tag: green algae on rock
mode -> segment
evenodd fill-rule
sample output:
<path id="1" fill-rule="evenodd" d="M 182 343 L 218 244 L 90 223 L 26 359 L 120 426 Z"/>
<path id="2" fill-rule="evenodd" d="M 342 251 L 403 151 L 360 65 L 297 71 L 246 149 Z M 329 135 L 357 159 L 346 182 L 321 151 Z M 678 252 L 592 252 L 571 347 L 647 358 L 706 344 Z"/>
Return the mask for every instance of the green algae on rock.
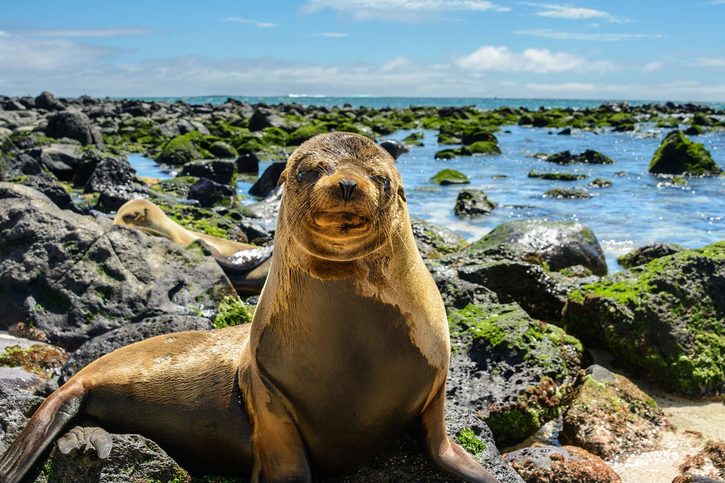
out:
<path id="1" fill-rule="evenodd" d="M 554 188 L 546 191 L 543 195 L 546 197 L 562 199 L 588 199 L 593 196 L 587 191 L 583 189 L 569 188 Z"/>
<path id="2" fill-rule="evenodd" d="M 703 144 L 692 142 L 679 129 L 669 133 L 663 140 L 651 160 L 648 170 L 650 174 L 666 174 L 677 175 L 681 174 L 698 175 L 716 175 L 722 172 Z"/>
<path id="3" fill-rule="evenodd" d="M 584 174 L 580 174 L 557 172 L 540 172 L 532 170 L 528 174 L 528 178 L 538 178 L 547 180 L 568 181 L 574 181 L 584 179 L 588 176 Z"/>
<path id="4" fill-rule="evenodd" d="M 725 390 L 725 326 L 723 316 L 725 312 L 725 240 L 696 250 L 686 250 L 653 260 L 646 264 L 610 276 L 570 293 L 564 315 L 565 327 L 589 344 L 606 348 L 623 361 L 639 369 L 665 388 L 691 396 L 721 395 Z"/>
<path id="5" fill-rule="evenodd" d="M 469 184 L 470 182 L 469 178 L 464 174 L 456 170 L 450 169 L 445 169 L 440 171 L 431 178 L 432 182 L 440 185 L 461 184 Z"/>
<path id="6" fill-rule="evenodd" d="M 655 448 L 659 442 L 660 431 L 666 427 L 664 415 L 657 406 L 656 402 L 625 377 L 611 372 L 600 366 L 594 365 L 580 372 L 565 397 L 565 409 L 563 415 L 563 427 L 559 437 L 563 442 L 581 447 L 600 457 L 607 459 L 637 451 Z"/>
<path id="7" fill-rule="evenodd" d="M 251 322 L 252 317 L 247 308 L 247 307 L 238 296 L 225 296 L 217 307 L 217 314 L 214 320 L 214 327 L 218 329 L 224 328 Z"/>
<path id="8" fill-rule="evenodd" d="M 643 265 L 655 259 L 670 255 L 686 249 L 678 244 L 654 243 L 654 244 L 642 246 L 617 258 L 617 262 L 622 266 L 626 268 L 631 268 L 636 266 Z"/>
<path id="9" fill-rule="evenodd" d="M 472 143 L 468 148 L 472 154 L 496 155 L 501 153 L 499 146 L 495 142 L 489 141 L 477 141 Z"/>
<path id="10" fill-rule="evenodd" d="M 412 230 L 419 250 L 424 257 L 429 258 L 440 258 L 441 256 L 459 251 L 467 246 L 466 240 L 447 228 L 439 226 L 418 218 L 412 218 L 411 221 Z"/>
<path id="11" fill-rule="evenodd" d="M 532 319 L 517 304 L 479 304 L 452 311 L 449 318 L 453 350 L 449 390 L 462 404 L 475 408 L 492 430 L 498 444 L 509 444 L 521 441 L 533 433 L 543 424 L 559 415 L 560 407 L 561 385 L 579 369 L 583 348 L 577 339 L 568 335 L 558 327 Z M 519 374 L 515 379 L 510 374 Z"/>
<path id="12" fill-rule="evenodd" d="M 442 149 L 444 150 L 437 151 L 434 156 L 435 159 L 443 159 L 445 160 L 450 159 L 454 159 L 457 155 L 456 150 L 452 149 Z"/>
<path id="13" fill-rule="evenodd" d="M 164 145 L 160 153 L 155 160 L 160 163 L 174 165 L 181 165 L 193 160 L 212 157 L 211 153 L 204 149 L 199 145 L 204 137 L 199 131 L 193 131 L 174 138 Z"/>

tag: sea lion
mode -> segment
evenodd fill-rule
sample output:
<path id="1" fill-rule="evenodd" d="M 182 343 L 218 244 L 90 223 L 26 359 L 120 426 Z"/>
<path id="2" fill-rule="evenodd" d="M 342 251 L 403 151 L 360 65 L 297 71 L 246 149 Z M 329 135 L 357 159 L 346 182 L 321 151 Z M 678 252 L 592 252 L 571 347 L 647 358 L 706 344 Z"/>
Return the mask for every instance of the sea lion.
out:
<path id="1" fill-rule="evenodd" d="M 230 280 L 238 293 L 243 294 L 256 294 L 260 293 L 266 279 L 271 262 L 269 252 L 262 247 L 238 242 L 189 230 L 181 226 L 169 218 L 157 205 L 146 199 L 136 199 L 127 202 L 120 207 L 114 219 L 114 224 L 125 226 L 138 229 L 148 234 L 165 237 L 175 242 L 185 246 L 197 240 L 201 240 L 208 245 L 214 257 Z"/>
<path id="2" fill-rule="evenodd" d="M 368 458 L 410 424 L 419 423 L 430 458 L 446 472 L 471 482 L 496 482 L 494 477 L 446 435 L 444 415 L 445 383 L 449 365 L 450 345 L 445 310 L 438 290 L 416 249 L 400 177 L 391 156 L 369 139 L 355 134 L 335 132 L 318 136 L 301 145 L 292 155 L 279 182 L 287 185 L 281 204 L 270 271 L 251 324 L 210 332 L 187 332 L 160 336 L 122 348 L 86 366 L 45 401 L 0 461 L 0 482 L 17 482 L 71 419 L 79 415 L 92 417 L 108 430 L 140 433 L 156 441 L 182 465 L 196 470 L 201 462 L 211 465 L 215 473 L 228 471 L 251 472 L 252 482 L 311 481 L 311 468 L 321 472 L 341 470 Z M 108 438 L 100 438 L 95 427 L 93 436 L 76 429 L 77 446 L 97 443 L 99 453 L 107 454 Z"/>

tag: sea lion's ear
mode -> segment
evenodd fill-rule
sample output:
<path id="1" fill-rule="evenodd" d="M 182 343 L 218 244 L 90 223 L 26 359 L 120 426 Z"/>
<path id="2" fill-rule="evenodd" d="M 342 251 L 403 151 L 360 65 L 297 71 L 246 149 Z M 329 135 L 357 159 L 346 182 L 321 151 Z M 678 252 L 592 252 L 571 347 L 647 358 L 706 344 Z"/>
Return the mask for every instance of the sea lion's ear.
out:
<path id="1" fill-rule="evenodd" d="M 401 184 L 398 189 L 397 192 L 398 196 L 405 202 L 407 202 L 406 196 L 404 190 L 404 189 Z"/>
<path id="2" fill-rule="evenodd" d="M 279 187 L 283 185 L 287 180 L 287 169 L 284 169 L 280 175 L 277 183 L 277 187 Z"/>

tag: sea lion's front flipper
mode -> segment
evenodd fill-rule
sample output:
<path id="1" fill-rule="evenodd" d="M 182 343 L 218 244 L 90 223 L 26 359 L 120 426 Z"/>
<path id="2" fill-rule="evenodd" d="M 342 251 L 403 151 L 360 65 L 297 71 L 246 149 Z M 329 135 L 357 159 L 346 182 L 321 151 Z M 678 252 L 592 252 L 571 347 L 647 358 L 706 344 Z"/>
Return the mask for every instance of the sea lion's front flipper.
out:
<path id="1" fill-rule="evenodd" d="M 444 407 L 445 400 L 444 395 L 445 385 L 442 385 L 433 399 L 421 414 L 421 421 L 425 435 L 427 449 L 432 459 L 441 469 L 450 474 L 472 483 L 498 483 L 497 479 L 479 463 L 464 449 L 459 445 L 451 440 L 447 435 L 445 424 Z"/>
<path id="2" fill-rule="evenodd" d="M 18 483 L 62 430 L 79 412 L 86 392 L 80 384 L 67 384 L 52 394 L 38 409 L 20 434 L 0 459 L 0 483 Z"/>
<path id="3" fill-rule="evenodd" d="M 91 451 L 95 451 L 99 459 L 106 459 L 110 453 L 113 445 L 112 438 L 110 434 L 101 428 L 97 427 L 90 427 L 76 426 L 63 436 L 57 440 L 58 450 L 63 454 L 68 454 L 75 450 L 85 453 Z"/>
<path id="4" fill-rule="evenodd" d="M 260 377 L 251 370 L 250 377 L 250 385 L 252 401 L 250 415 L 253 421 L 252 447 L 254 455 L 254 465 L 252 475 L 252 483 L 295 482 L 311 482 L 311 474 L 304 444 L 297 427 L 280 399 L 281 395 L 270 382 L 264 383 Z"/>

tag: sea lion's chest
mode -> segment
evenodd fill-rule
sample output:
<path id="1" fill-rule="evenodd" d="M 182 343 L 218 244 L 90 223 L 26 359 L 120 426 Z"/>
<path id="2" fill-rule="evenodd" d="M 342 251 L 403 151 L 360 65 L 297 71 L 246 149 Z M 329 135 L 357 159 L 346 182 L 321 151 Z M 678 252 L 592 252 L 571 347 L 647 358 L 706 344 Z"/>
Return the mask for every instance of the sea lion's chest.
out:
<path id="1" fill-rule="evenodd" d="M 351 282 L 316 282 L 303 285 L 293 296 L 289 312 L 276 314 L 261 334 L 256 356 L 261 369 L 290 401 L 303 436 L 313 456 L 327 466 L 334 465 L 336 459 L 349 460 L 350 450 L 364 454 L 411 422 L 420 412 L 436 380 L 438 361 L 431 361 L 413 341 L 410 325 L 416 323 L 399 306 L 356 294 Z M 282 323 L 281 317 L 290 317 L 290 322 Z"/>

